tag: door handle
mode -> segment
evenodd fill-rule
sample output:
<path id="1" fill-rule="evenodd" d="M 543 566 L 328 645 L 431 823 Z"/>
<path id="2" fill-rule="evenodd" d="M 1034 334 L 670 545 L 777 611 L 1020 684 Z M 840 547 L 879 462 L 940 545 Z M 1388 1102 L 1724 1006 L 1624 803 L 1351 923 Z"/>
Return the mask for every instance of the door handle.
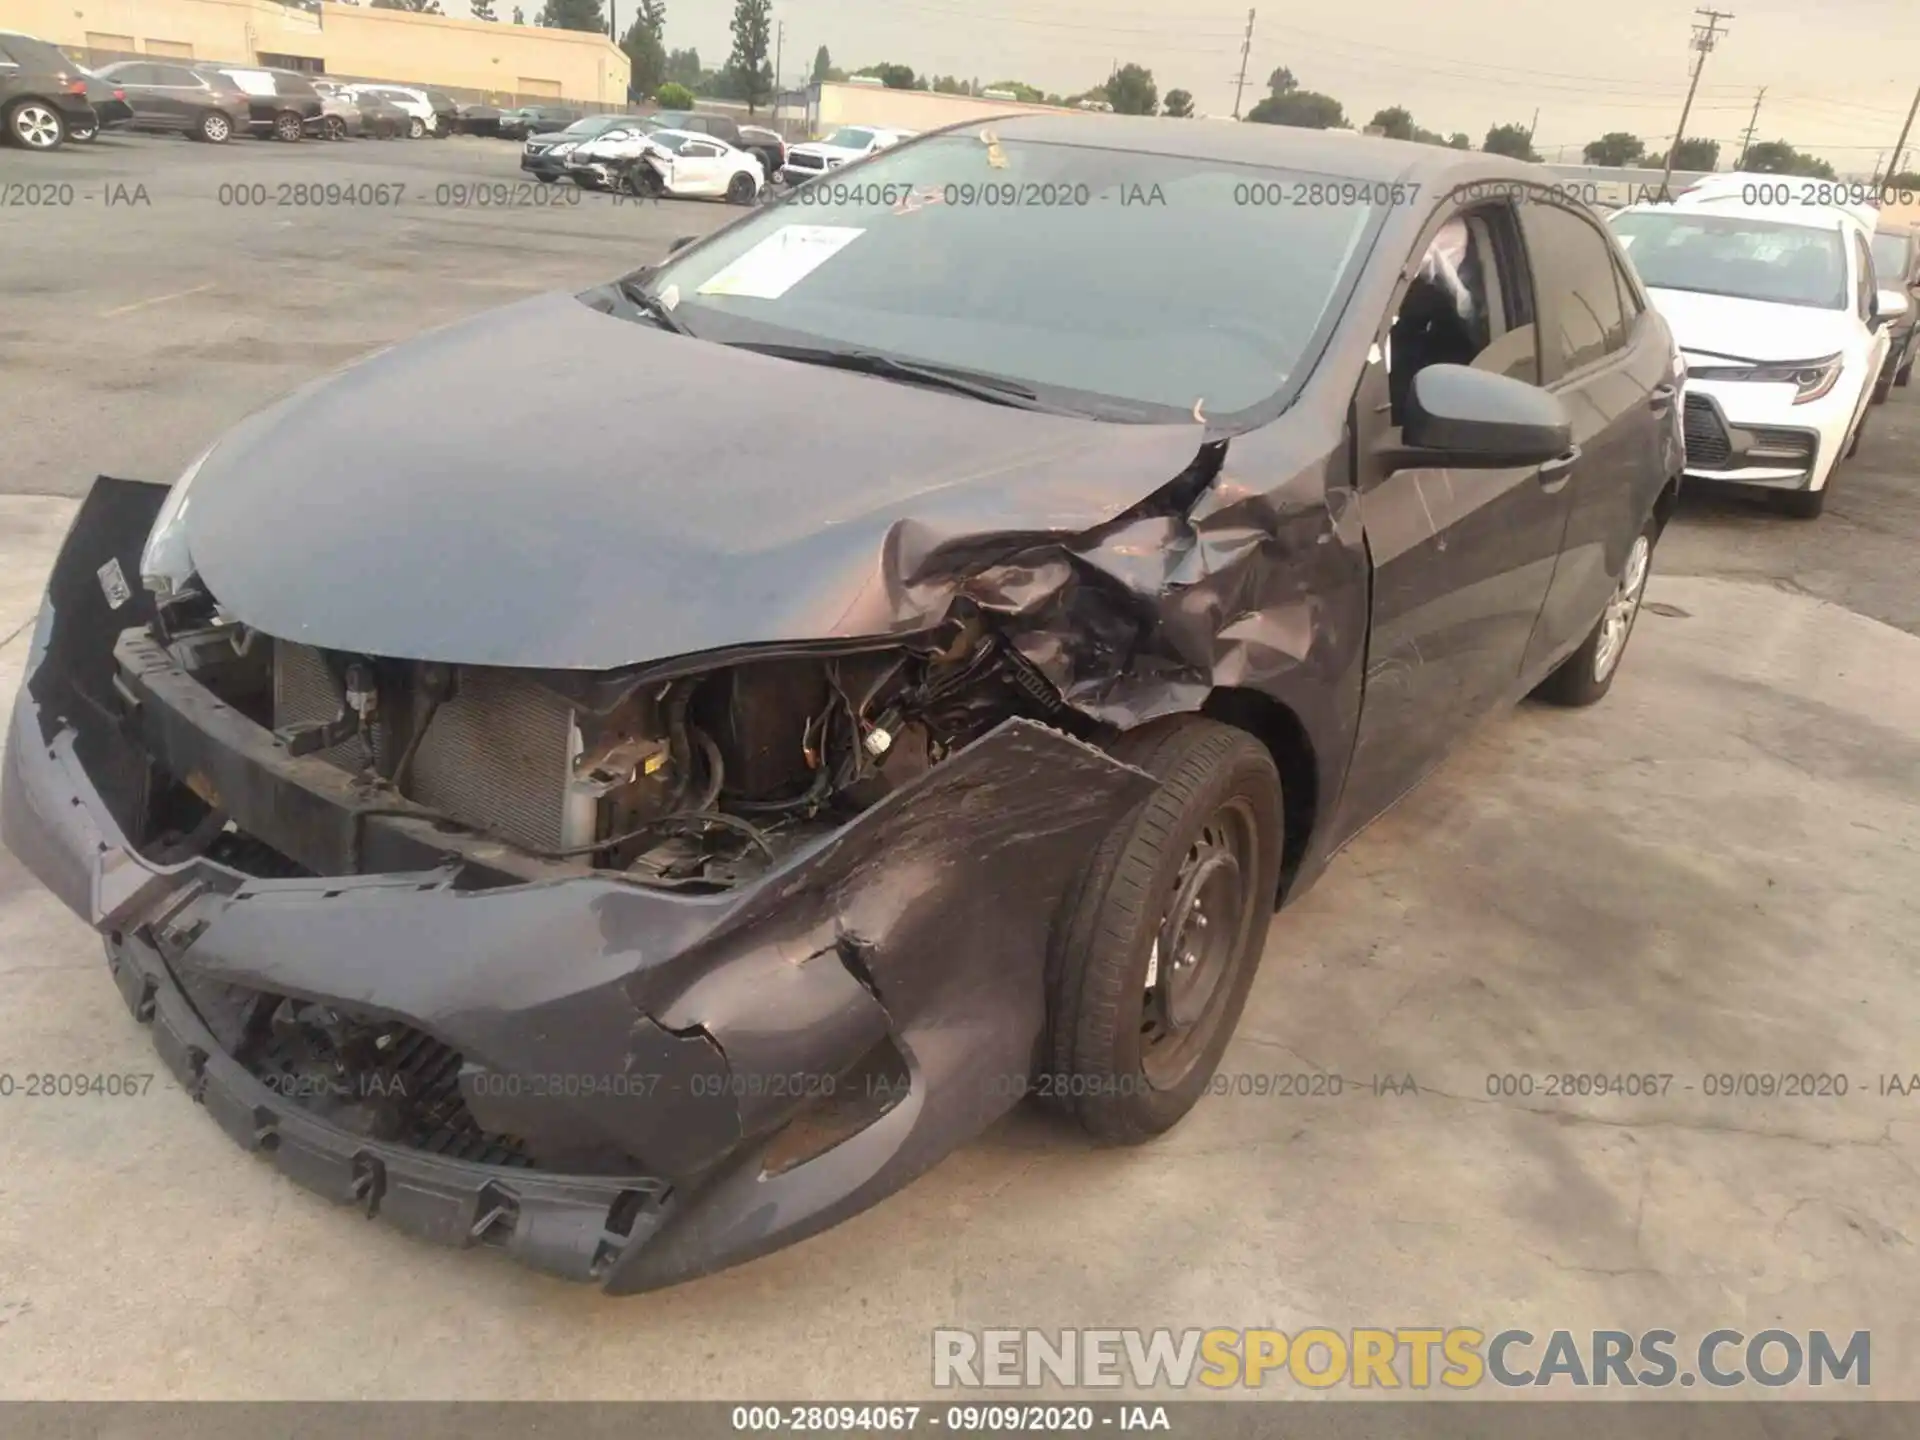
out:
<path id="1" fill-rule="evenodd" d="M 1676 387 L 1671 384 L 1665 383 L 1657 386 L 1650 392 L 1648 402 L 1649 408 L 1656 413 L 1663 413 L 1671 407 L 1676 394 Z"/>
<path id="2" fill-rule="evenodd" d="M 1536 478 L 1542 489 L 1549 494 L 1556 493 L 1565 486 L 1582 455 L 1581 447 L 1575 445 L 1566 454 L 1542 464 L 1537 471 Z"/>

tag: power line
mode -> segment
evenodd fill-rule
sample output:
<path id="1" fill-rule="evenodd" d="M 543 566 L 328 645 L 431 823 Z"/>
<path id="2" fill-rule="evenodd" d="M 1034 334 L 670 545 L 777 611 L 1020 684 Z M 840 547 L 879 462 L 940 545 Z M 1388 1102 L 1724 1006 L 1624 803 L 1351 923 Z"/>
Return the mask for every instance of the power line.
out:
<path id="1" fill-rule="evenodd" d="M 1695 24 L 1691 43 L 1697 54 L 1689 87 L 1673 142 L 1667 153 L 1661 185 L 1661 194 L 1666 194 L 1678 149 L 1683 138 L 1688 117 L 1707 55 L 1713 50 L 1719 34 L 1718 27 L 1720 20 L 1734 18 L 1731 13 L 1697 7 L 1694 13 L 1708 17 L 1705 27 Z"/>

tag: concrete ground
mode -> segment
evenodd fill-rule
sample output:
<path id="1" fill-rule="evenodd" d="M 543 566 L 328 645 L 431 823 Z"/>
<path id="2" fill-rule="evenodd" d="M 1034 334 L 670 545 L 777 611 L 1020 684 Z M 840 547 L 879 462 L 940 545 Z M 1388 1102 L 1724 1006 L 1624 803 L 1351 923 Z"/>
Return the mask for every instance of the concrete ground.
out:
<path id="1" fill-rule="evenodd" d="M 909 1397 L 930 1394 L 933 1326 L 1448 1326 L 1598 1329 L 1873 1331 L 1875 1397 L 1920 1398 L 1914 1269 L 1920 1226 L 1920 1096 L 1881 1095 L 1884 1076 L 1920 1072 L 1915 879 L 1920 873 L 1920 507 L 1912 468 L 1920 408 L 1904 390 L 1884 409 L 1821 522 L 1796 524 L 1735 497 L 1691 496 L 1658 554 L 1650 601 L 1609 701 L 1583 713 L 1529 706 L 1489 724 L 1274 925 L 1251 1003 L 1223 1071 L 1232 1090 L 1307 1071 L 1344 1076 L 1342 1098 L 1214 1097 L 1157 1145 L 1098 1151 L 1039 1115 L 1019 1112 L 896 1198 L 815 1240 L 715 1279 L 620 1303 L 521 1271 L 491 1255 L 438 1251 L 329 1205 L 240 1153 L 169 1081 L 108 980 L 97 941 L 0 852 L 0 1074 L 156 1072 L 140 1098 L 0 1099 L 0 1397 L 217 1398 Z M 152 212 L 0 211 L 0 362 L 10 399 L 1 417 L 0 699 L 11 699 L 40 582 L 75 496 L 95 470 L 166 477 L 239 413 L 353 354 L 530 289 L 589 283 L 730 212 L 711 206 L 247 214 L 208 198 L 233 179 L 512 179 L 510 147 L 465 141 L 338 150 L 111 139 L 42 167 L 48 175 L 146 177 Z M 1709 1094 L 1714 1076 L 1844 1076 L 1846 1095 L 1791 1100 Z M 1550 1075 L 1670 1075 L 1653 1098 L 1552 1096 Z M 1418 1093 L 1374 1094 L 1373 1076 L 1412 1077 Z M 1532 1078 L 1532 1095 L 1496 1095 L 1503 1076 Z"/>

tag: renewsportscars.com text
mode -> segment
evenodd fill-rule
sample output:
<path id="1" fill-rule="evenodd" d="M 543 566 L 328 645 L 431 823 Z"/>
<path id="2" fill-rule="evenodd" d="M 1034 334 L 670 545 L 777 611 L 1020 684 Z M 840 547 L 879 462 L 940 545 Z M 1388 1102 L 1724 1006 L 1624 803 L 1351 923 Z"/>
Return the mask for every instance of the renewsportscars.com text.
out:
<path id="1" fill-rule="evenodd" d="M 1871 1332 L 1717 1329 L 1691 1341 L 1665 1329 L 1532 1332 L 1516 1328 L 1492 1332 L 1470 1327 L 1365 1327 L 1344 1331 L 1314 1327 L 1290 1333 L 1269 1329 L 986 1329 L 933 1331 L 933 1382 L 936 1388 L 1106 1387 L 1208 1389 L 1273 1387 L 1467 1390 L 1482 1387 L 1780 1387 L 1796 1384 L 1868 1387 L 1871 1382 Z"/>

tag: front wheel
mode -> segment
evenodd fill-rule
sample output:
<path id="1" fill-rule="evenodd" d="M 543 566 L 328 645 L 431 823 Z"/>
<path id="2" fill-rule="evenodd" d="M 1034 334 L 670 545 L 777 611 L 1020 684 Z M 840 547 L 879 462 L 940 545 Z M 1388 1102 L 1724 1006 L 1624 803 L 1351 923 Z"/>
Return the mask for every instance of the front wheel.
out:
<path id="1" fill-rule="evenodd" d="M 1093 1135 L 1111 1143 L 1141 1143 L 1173 1127 L 1207 1091 L 1237 1023 L 1258 966 L 1279 881 L 1284 814 L 1281 782 L 1268 749 L 1248 733 L 1195 715 L 1152 722 L 1121 737 L 1112 754 L 1154 775 L 1158 786 L 1097 846 L 1068 895 L 1048 958 L 1048 1033 L 1037 1088 Z"/>
<path id="2" fill-rule="evenodd" d="M 192 133 L 202 140 L 218 144 L 227 143 L 232 133 L 232 123 L 227 115 L 217 111 L 211 111 L 203 115 Z"/>
<path id="3" fill-rule="evenodd" d="M 284 111 L 276 115 L 273 124 L 273 136 L 280 141 L 290 143 L 299 142 L 303 137 L 303 120 L 296 112 Z"/>
<path id="4" fill-rule="evenodd" d="M 1650 573 L 1651 554 L 1658 535 L 1658 521 L 1650 520 L 1631 545 L 1619 580 L 1599 619 L 1580 647 L 1564 660 L 1534 692 L 1538 698 L 1557 705 L 1579 707 L 1595 704 L 1609 692 L 1635 623 Z"/>
<path id="5" fill-rule="evenodd" d="M 323 133 L 325 138 L 330 141 L 340 141 L 345 139 L 347 134 L 346 123 L 342 117 L 335 115 L 326 116 L 323 125 Z"/>
<path id="6" fill-rule="evenodd" d="M 408 130 L 409 138 L 416 140 L 422 138 L 425 133 L 425 124 L 417 117 L 412 117 L 409 123 Z"/>
<path id="7" fill-rule="evenodd" d="M 6 115 L 6 132 L 15 142 L 30 150 L 50 151 L 59 147 L 67 137 L 67 127 L 59 112 L 38 100 L 26 100 L 15 105 Z"/>
<path id="8" fill-rule="evenodd" d="M 751 204 L 757 195 L 759 187 L 750 173 L 740 172 L 732 176 L 727 187 L 726 198 L 729 203 L 740 205 Z"/>

